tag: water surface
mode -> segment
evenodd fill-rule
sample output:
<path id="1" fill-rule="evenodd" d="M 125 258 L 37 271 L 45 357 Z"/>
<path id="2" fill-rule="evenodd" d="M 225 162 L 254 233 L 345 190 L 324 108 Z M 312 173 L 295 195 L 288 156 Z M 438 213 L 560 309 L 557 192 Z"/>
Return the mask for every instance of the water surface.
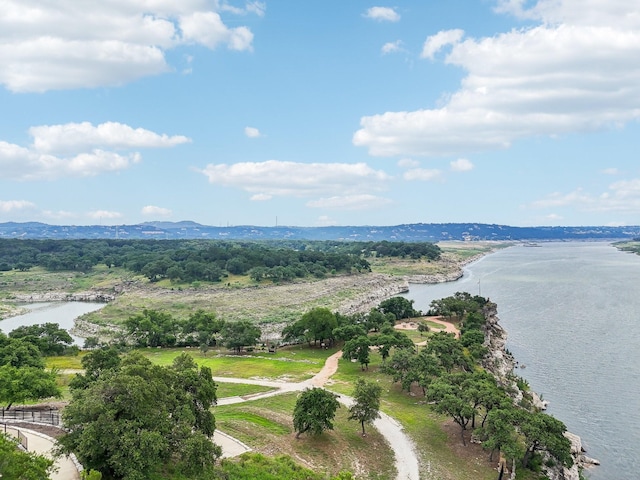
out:
<path id="1" fill-rule="evenodd" d="M 406 297 L 415 301 L 415 308 L 426 311 L 431 301 L 461 291 L 482 295 L 497 303 L 500 323 L 509 332 L 507 347 L 525 367 L 516 372 L 527 380 L 533 389 L 550 402 L 548 412 L 563 421 L 571 431 L 581 436 L 588 455 L 600 460 L 602 465 L 586 472 L 587 478 L 601 480 L 609 479 L 632 480 L 640 478 L 640 455 L 637 450 L 640 440 L 640 307 L 640 256 L 622 252 L 607 243 L 570 242 L 566 243 L 542 243 L 537 247 L 515 246 L 484 257 L 467 268 L 464 277 L 456 282 L 434 285 L 412 285 Z"/>

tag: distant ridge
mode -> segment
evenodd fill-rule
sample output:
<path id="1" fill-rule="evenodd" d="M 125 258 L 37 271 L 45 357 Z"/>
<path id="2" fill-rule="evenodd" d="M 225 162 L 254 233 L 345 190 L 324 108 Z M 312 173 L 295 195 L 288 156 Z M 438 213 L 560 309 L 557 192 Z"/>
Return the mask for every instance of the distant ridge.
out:
<path id="1" fill-rule="evenodd" d="M 390 226 L 345 226 L 311 227 L 279 226 L 275 227 L 243 226 L 216 227 L 203 225 L 190 221 L 172 222 L 159 221 L 130 225 L 106 226 L 99 225 L 83 226 L 70 226 L 51 225 L 38 222 L 17 223 L 13 222 L 0 223 L 0 238 L 59 239 L 197 239 L 256 240 L 294 240 L 377 241 L 437 242 L 449 240 L 468 241 L 492 240 L 499 241 L 511 240 L 522 241 L 606 240 L 629 240 L 640 236 L 640 226 L 614 227 L 607 226 L 555 227 L 517 227 L 502 225 L 474 223 L 441 223 L 427 224 L 421 223 Z"/>

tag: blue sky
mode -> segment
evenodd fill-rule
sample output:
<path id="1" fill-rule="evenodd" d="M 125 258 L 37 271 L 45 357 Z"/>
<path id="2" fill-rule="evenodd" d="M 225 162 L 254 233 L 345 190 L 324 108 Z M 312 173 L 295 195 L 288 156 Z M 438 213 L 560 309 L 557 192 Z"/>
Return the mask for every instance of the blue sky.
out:
<path id="1" fill-rule="evenodd" d="M 0 219 L 4 221 L 39 221 L 55 224 L 133 224 L 152 220 L 173 221 L 190 220 L 209 225 L 391 225 L 407 223 L 471 222 L 516 225 L 640 225 L 640 0 L 396 0 L 392 3 L 351 0 L 228 0 L 105 0 L 88 4 L 74 0 L 0 0 Z"/>

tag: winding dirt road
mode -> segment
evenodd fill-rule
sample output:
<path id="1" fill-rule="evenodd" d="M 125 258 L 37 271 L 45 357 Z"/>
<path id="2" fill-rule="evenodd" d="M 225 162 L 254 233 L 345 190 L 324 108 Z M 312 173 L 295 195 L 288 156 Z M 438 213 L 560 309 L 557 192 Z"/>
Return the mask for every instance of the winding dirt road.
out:
<path id="1" fill-rule="evenodd" d="M 396 480 L 419 480 L 419 463 L 414 444 L 396 420 L 381 411 L 381 417 L 374 422 L 375 427 L 384 436 L 395 455 L 395 464 L 397 472 Z M 240 383 L 267 386 L 276 390 L 243 397 L 230 397 L 219 399 L 218 405 L 226 405 L 244 402 L 314 387 L 323 387 L 330 378 L 338 369 L 338 362 L 342 355 L 341 350 L 327 358 L 322 369 L 312 378 L 299 383 L 242 379 L 223 377 L 213 377 L 216 382 Z M 224 456 L 232 456 L 234 451 L 237 456 L 250 448 L 231 437 L 221 432 L 213 440 L 223 448 Z M 353 399 L 345 395 L 338 395 L 338 400 L 347 407 L 353 405 Z"/>

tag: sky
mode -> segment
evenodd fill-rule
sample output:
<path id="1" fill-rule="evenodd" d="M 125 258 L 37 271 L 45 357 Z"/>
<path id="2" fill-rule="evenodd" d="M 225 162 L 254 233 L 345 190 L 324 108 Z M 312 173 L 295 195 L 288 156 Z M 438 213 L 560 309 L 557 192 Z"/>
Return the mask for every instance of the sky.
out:
<path id="1" fill-rule="evenodd" d="M 640 0 L 347 0 L 107 0 L 84 2 L 73 0 L 0 0 L 0 222 L 36 221 L 59 225 L 117 225 L 156 221 L 194 221 L 205 225 L 314 226 L 339 225 L 395 225 L 411 223 L 481 223 L 528 226 L 640 225 Z"/>

